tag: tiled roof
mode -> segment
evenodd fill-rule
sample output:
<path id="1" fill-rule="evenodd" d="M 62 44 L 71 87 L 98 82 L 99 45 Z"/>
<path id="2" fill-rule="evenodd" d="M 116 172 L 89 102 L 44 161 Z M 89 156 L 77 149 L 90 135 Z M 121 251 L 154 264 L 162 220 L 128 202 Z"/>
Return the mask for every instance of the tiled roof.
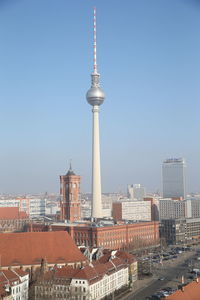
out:
<path id="1" fill-rule="evenodd" d="M 24 276 L 28 274 L 29 273 L 27 273 L 21 270 L 17 269 L 13 270 L 1 270 L 0 275 L 0 287 L 2 287 L 2 288 L 6 285 L 8 285 L 6 284 L 12 285 L 17 282 L 20 283 L 21 283 L 20 276 Z M 18 273 L 22 274 L 21 272 L 23 272 L 23 274 L 24 275 L 19 275 Z M 3 292 L 3 288 L 1 292 L 0 290 L 0 293 Z"/>
<path id="2" fill-rule="evenodd" d="M 199 282 L 194 281 L 183 287 L 183 290 L 179 290 L 175 292 L 175 293 L 171 295 L 166 298 L 168 300 L 199 300 L 200 298 L 200 279 L 199 277 Z"/>
<path id="3" fill-rule="evenodd" d="M 134 255 L 131 254 L 125 251 L 122 251 L 118 250 L 117 252 L 116 250 L 115 257 L 116 257 L 120 258 L 129 263 L 133 263 L 131 262 L 135 261 Z M 112 250 L 106 250 L 108 251 L 104 251 L 104 255 L 101 257 L 100 257 L 98 261 L 101 263 L 106 263 L 111 258 Z"/>
<path id="4" fill-rule="evenodd" d="M 120 258 L 116 258 L 114 259 L 109 261 L 104 264 L 98 263 L 100 262 L 95 262 L 95 264 L 85 265 L 87 266 L 80 268 L 82 269 L 74 269 L 71 267 L 66 266 L 61 268 L 54 268 L 54 270 L 48 271 L 43 278 L 43 280 L 62 279 L 72 279 L 83 280 L 81 279 L 87 280 L 89 284 L 92 284 L 102 279 L 106 274 L 109 275 L 123 268 L 127 267 L 127 266 Z"/>
<path id="5" fill-rule="evenodd" d="M 19 279 L 18 275 L 11 270 L 3 270 L 2 272 L 7 279 L 10 280 L 19 280 Z"/>
<path id="6" fill-rule="evenodd" d="M 42 258 L 46 258 L 47 262 L 51 264 L 82 262 L 86 261 L 85 257 L 80 251 L 77 247 L 72 239 L 67 232 L 63 231 L 57 231 L 53 232 L 37 232 L 15 233 L 4 233 L 0 234 L 0 243 L 1 263 L 2 267 L 5 266 L 33 265 L 40 265 Z"/>
<path id="7" fill-rule="evenodd" d="M 21 269 L 14 269 L 15 274 L 16 272 L 20 277 L 27 276 L 25 275 L 29 274 Z"/>
<path id="8" fill-rule="evenodd" d="M 11 220 L 24 219 L 28 219 L 28 215 L 23 211 L 19 211 L 19 208 L 17 207 L 0 207 L 0 220 Z"/>

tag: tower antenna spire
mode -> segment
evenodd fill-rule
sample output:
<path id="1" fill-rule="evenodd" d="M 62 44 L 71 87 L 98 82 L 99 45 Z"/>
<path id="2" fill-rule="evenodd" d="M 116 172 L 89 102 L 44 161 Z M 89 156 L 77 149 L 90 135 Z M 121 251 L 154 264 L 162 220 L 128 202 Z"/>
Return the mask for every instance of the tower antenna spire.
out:
<path id="1" fill-rule="evenodd" d="M 96 52 L 97 54 L 96 47 L 97 49 L 96 45 L 97 47 L 96 40 L 96 7 L 94 7 L 93 23 L 93 49 L 94 63 L 93 70 L 94 74 L 95 74 L 99 73 L 97 71 L 97 57 Z"/>

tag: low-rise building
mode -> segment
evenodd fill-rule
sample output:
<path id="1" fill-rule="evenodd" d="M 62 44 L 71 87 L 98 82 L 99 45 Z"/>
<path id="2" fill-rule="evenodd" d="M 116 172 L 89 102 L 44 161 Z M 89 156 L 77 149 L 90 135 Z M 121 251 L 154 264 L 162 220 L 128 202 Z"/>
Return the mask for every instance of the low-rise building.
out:
<path id="1" fill-rule="evenodd" d="M 102 263 L 99 261 L 94 262 L 80 269 L 75 269 L 67 267 L 57 268 L 47 272 L 42 276 L 38 280 L 35 286 L 35 299 L 40 299 L 43 297 L 50 299 L 68 299 L 91 300 L 99 300 L 109 295 L 114 294 L 115 291 L 129 284 L 129 267 L 125 260 L 116 256 L 112 256 L 112 258 Z"/>

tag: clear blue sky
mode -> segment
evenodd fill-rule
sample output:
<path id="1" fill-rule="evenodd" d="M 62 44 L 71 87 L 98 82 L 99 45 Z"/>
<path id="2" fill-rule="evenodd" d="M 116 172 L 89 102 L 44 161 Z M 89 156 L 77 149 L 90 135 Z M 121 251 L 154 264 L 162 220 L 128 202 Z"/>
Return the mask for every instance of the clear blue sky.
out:
<path id="1" fill-rule="evenodd" d="M 93 6 L 97 6 L 97 57 L 102 86 L 106 94 L 106 99 L 101 108 L 100 121 L 102 176 L 102 192 L 126 190 L 126 184 L 141 183 L 151 192 L 161 188 L 161 164 L 164 159 L 170 157 L 185 157 L 187 161 L 187 179 L 189 191 L 200 191 L 200 140 L 199 136 L 200 120 L 200 88 L 200 3 L 196 0 L 76 0 L 0 0 L 0 129 L 1 148 L 0 153 L 0 192 L 25 193 L 32 192 L 59 192 L 59 176 L 67 171 L 70 158 L 75 172 L 82 176 L 82 192 L 90 192 L 91 180 L 91 141 L 92 119 L 91 107 L 86 103 L 85 94 L 90 86 L 90 74 L 92 70 L 92 23 Z"/>

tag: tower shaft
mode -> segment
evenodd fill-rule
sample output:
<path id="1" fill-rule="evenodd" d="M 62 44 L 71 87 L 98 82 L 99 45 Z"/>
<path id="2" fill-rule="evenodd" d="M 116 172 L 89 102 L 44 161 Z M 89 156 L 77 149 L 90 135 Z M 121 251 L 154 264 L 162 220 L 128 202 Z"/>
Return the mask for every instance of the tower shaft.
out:
<path id="1" fill-rule="evenodd" d="M 93 114 L 93 133 L 92 154 L 92 204 L 92 217 L 93 219 L 102 217 L 102 212 L 101 191 L 101 180 L 100 159 L 100 150 L 99 129 L 99 106 L 95 105 L 97 106 L 93 106 L 92 112 Z"/>

